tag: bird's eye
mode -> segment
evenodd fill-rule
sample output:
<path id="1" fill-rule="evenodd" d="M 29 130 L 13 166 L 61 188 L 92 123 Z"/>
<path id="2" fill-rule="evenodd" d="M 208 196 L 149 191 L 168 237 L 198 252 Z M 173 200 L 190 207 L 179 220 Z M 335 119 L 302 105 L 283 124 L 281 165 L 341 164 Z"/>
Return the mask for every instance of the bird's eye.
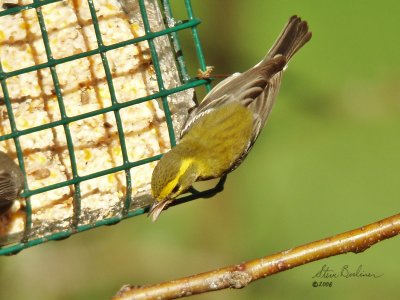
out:
<path id="1" fill-rule="evenodd" d="M 171 193 L 174 194 L 178 192 L 180 188 L 180 186 L 178 183 L 173 189 Z"/>

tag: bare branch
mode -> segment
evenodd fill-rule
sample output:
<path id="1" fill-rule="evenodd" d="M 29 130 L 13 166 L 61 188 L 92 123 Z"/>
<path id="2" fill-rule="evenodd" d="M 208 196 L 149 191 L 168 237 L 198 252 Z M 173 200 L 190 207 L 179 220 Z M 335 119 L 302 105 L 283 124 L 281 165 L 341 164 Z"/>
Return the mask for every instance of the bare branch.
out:
<path id="1" fill-rule="evenodd" d="M 255 280 L 311 262 L 333 256 L 350 252 L 358 253 L 362 252 L 378 242 L 395 236 L 400 233 L 400 213 L 393 216 L 363 227 L 304 245 L 275 254 L 243 263 L 207 272 L 192 276 L 158 284 L 146 286 L 124 286 L 112 300 L 151 299 L 174 299 L 207 292 L 229 288 L 243 288 Z"/>

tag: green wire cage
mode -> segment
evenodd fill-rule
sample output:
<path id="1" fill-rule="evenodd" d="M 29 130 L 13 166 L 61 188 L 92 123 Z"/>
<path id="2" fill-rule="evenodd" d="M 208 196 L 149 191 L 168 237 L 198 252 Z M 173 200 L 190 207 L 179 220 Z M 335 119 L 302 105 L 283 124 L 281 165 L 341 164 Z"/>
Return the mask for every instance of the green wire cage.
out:
<path id="1" fill-rule="evenodd" d="M 25 187 L 19 205 L 1 219 L 0 254 L 5 255 L 15 254 L 24 249 L 51 240 L 61 240 L 73 234 L 103 225 L 115 224 L 126 218 L 146 213 L 152 200 L 148 197 L 149 172 L 163 153 L 176 144 L 180 124 L 190 107 L 180 103 L 192 101 L 194 88 L 205 84 L 207 91 L 211 87 L 207 80 L 190 77 L 186 69 L 178 36 L 180 31 L 191 31 L 200 69 L 205 70 L 206 66 L 197 30 L 200 21 L 194 17 L 190 0 L 181 0 L 186 9 L 187 20 L 175 20 L 169 0 L 114 0 L 34 0 L 28 4 L 20 0 L 16 3 L 4 1 L 0 17 L 0 44 L 1 50 L 0 79 L 2 91 L 0 102 L 0 149 L 17 160 L 25 175 Z M 201 197 L 209 197 L 223 189 L 224 178 L 214 188 L 203 191 L 192 189 L 177 202 L 180 203 Z M 156 150 L 142 141 L 150 140 L 148 133 L 153 131 L 168 142 L 163 146 L 155 142 Z M 140 124 L 143 106 L 154 114 L 142 121 L 148 125 L 139 130 L 131 130 L 130 124 Z M 91 204 L 99 202 L 100 206 L 114 200 L 112 207 L 92 209 Z M 100 167 L 89 170 L 92 162 L 101 160 Z M 6 33 L 16 25 L 19 33 Z M 100 149 L 104 148 L 109 159 L 105 160 Z M 123 98 L 120 91 L 125 89 L 129 91 Z M 108 102 L 98 100 L 105 94 Z M 29 63 L 19 64 L 26 56 Z M 67 43 L 55 46 L 63 38 Z M 153 81 L 155 85 L 149 88 L 146 84 Z M 121 62 L 125 54 L 130 60 Z M 79 80 L 80 76 L 86 77 L 84 83 Z M 73 12 L 72 17 L 68 16 L 68 11 Z M 75 37 L 69 40 L 68 33 Z M 162 23 L 154 26 L 158 19 Z M 61 49 L 67 51 L 60 56 Z"/>

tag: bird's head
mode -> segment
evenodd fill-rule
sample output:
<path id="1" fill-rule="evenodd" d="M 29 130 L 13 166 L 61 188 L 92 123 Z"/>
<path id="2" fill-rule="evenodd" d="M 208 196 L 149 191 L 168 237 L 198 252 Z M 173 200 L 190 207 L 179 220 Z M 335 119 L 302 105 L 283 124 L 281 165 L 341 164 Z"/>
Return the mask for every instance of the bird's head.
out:
<path id="1" fill-rule="evenodd" d="M 178 196 L 190 188 L 191 185 L 195 182 L 198 177 L 197 167 L 192 158 L 184 157 L 174 148 L 164 155 L 159 161 L 152 174 L 151 186 L 152 196 L 154 197 L 155 201 L 150 210 L 149 215 L 154 222 L 157 219 L 163 209 L 169 204 Z"/>

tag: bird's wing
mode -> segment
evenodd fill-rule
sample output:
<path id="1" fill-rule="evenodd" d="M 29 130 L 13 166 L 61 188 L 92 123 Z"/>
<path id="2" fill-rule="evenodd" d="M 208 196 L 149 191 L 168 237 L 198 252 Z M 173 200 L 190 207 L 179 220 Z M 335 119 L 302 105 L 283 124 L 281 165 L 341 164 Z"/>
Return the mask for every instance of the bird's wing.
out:
<path id="1" fill-rule="evenodd" d="M 17 193 L 18 188 L 15 183 L 12 179 L 12 175 L 7 172 L 3 172 L 1 173 L 0 174 L 0 200 L 6 200 L 11 201 L 15 200 L 15 197 Z"/>
<path id="2" fill-rule="evenodd" d="M 259 135 L 260 132 L 264 126 L 269 114 L 272 109 L 274 102 L 279 91 L 281 81 L 282 73 L 284 72 L 280 72 L 273 76 L 268 84 L 264 90 L 254 101 L 249 104 L 248 108 L 252 110 L 254 119 L 253 126 L 253 131 L 251 139 L 248 144 L 245 151 L 242 154 L 229 169 L 226 173 L 230 172 L 237 168 L 247 156 Z"/>
<path id="3" fill-rule="evenodd" d="M 278 54 L 277 56 L 255 67 L 250 69 L 242 74 L 236 73 L 218 84 L 204 99 L 199 105 L 191 111 L 181 132 L 181 137 L 186 133 L 195 122 L 199 118 L 219 107 L 227 103 L 234 101 L 238 102 L 245 106 L 249 106 L 266 88 L 271 78 L 283 69 L 286 63 L 286 58 Z"/>
<path id="4" fill-rule="evenodd" d="M 238 72 L 233 74 L 216 85 L 206 96 L 197 107 L 195 107 L 191 110 L 189 115 L 181 131 L 180 137 L 182 137 L 196 120 L 212 111 L 212 107 L 214 107 L 216 102 L 221 104 L 226 103 L 229 98 L 228 94 L 226 93 L 227 87 L 232 80 L 241 75 L 242 74 Z"/>
<path id="5" fill-rule="evenodd" d="M 272 77 L 264 90 L 253 102 L 249 104 L 248 108 L 253 112 L 254 119 L 253 132 L 253 136 L 251 142 L 251 146 L 255 142 L 260 132 L 265 125 L 267 119 L 271 111 L 277 95 L 279 91 L 281 83 L 283 72 L 279 72 Z"/>
<path id="6" fill-rule="evenodd" d="M 227 90 L 230 90 L 229 86 L 231 82 L 241 75 L 243 74 L 239 72 L 235 72 L 237 73 L 234 73 L 230 76 L 220 82 L 214 87 L 212 89 L 205 97 L 200 104 L 201 105 L 206 105 L 213 101 L 213 99 L 217 99 L 227 94 Z"/>

